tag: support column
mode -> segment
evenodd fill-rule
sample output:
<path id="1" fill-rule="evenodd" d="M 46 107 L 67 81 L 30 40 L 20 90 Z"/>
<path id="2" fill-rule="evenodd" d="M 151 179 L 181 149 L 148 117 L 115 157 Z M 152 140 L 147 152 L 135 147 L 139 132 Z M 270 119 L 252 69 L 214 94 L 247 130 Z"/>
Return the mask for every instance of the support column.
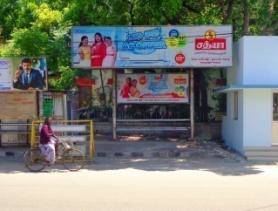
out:
<path id="1" fill-rule="evenodd" d="M 115 80 L 117 80 L 116 73 L 117 75 L 116 71 L 118 70 L 114 69 L 111 71 L 113 71 L 112 73 L 113 77 L 113 81 L 112 98 L 113 109 L 112 116 L 112 126 L 113 136 L 113 140 L 116 140 L 117 138 L 116 130 L 117 126 L 116 116 L 117 102 L 116 98 L 117 88 L 117 84 L 116 86 L 117 81 Z"/>
<path id="2" fill-rule="evenodd" d="M 192 141 L 194 138 L 194 130 L 195 132 L 194 125 L 194 74 L 193 69 L 190 69 L 190 125 L 191 133 L 190 137 Z"/>

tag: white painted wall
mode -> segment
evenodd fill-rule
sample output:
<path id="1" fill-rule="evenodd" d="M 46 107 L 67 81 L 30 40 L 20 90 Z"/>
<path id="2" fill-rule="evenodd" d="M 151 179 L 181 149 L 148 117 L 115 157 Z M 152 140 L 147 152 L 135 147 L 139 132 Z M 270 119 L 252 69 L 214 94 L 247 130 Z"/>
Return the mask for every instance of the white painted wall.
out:
<path id="1" fill-rule="evenodd" d="M 243 47 L 243 69 L 240 71 L 243 71 L 243 84 L 254 85 L 263 85 L 267 84 L 270 85 L 277 84 L 278 80 L 278 36 L 246 36 L 241 39 L 240 43 L 242 43 Z"/>
<path id="2" fill-rule="evenodd" d="M 239 104 L 238 111 L 238 119 L 236 120 L 233 119 L 233 114 L 234 96 L 233 98 L 234 93 L 232 92 L 227 93 L 227 116 L 223 117 L 222 122 L 222 136 L 226 144 L 231 147 L 237 151 L 241 153 L 243 153 L 243 91 L 239 91 L 238 94 L 238 106 Z"/>
<path id="3" fill-rule="evenodd" d="M 227 116 L 223 118 L 222 127 L 222 135 L 227 145 L 242 153 L 245 147 L 270 147 L 272 143 L 272 89 L 262 88 L 258 88 L 254 89 L 245 89 L 239 91 L 239 120 L 233 120 L 233 92 L 227 93 Z M 234 44 L 233 55 L 233 67 L 228 69 L 227 76 L 227 84 L 240 85 L 278 85 L 278 36 L 245 36 L 236 43 Z"/>
<path id="4" fill-rule="evenodd" d="M 243 147 L 256 147 L 261 146 L 266 147 L 270 147 L 272 143 L 272 89 L 247 89 L 243 91 L 243 136 L 244 134 L 243 141 Z"/>
<path id="5" fill-rule="evenodd" d="M 233 66 L 228 69 L 227 76 L 227 84 L 250 85 L 273 85 L 277 84 L 278 78 L 278 36 L 245 36 L 238 41 L 239 42 L 234 43 L 233 50 Z"/>

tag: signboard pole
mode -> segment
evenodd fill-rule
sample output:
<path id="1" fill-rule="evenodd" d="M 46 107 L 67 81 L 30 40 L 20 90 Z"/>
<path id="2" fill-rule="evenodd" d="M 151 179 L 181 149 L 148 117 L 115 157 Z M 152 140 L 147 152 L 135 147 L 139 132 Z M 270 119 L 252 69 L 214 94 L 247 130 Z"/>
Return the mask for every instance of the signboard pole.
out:
<path id="1" fill-rule="evenodd" d="M 193 69 L 190 69 L 190 123 L 191 134 L 190 136 L 192 141 L 194 138 L 194 76 Z"/>
<path id="2" fill-rule="evenodd" d="M 103 70 L 99 69 L 101 82 L 102 96 L 102 101 L 103 99 L 105 110 L 106 108 L 106 98 L 105 94 L 104 85 L 102 71 Z"/>
<path id="3" fill-rule="evenodd" d="M 116 70 L 114 70 L 112 71 L 113 77 L 113 81 L 112 98 L 113 109 L 112 116 L 112 124 L 113 136 L 113 140 L 116 140 L 117 138 L 116 130 L 117 126 L 116 113 L 117 104 L 116 97 L 117 88 L 116 81 L 117 80 L 116 75 Z"/>

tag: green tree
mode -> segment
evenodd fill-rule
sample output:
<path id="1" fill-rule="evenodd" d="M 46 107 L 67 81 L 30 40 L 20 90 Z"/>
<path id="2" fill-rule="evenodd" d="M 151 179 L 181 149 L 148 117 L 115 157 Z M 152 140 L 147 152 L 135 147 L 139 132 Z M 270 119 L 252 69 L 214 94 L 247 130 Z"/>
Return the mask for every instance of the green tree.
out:
<path id="1" fill-rule="evenodd" d="M 245 34 L 254 35 L 278 35 L 278 12 L 276 0 L 203 0 L 199 1 L 191 0 L 129 0 L 125 1 L 119 0 L 93 0 L 89 1 L 73 0 L 0 0 L 0 26 L 2 29 L 2 45 L 0 42 L 0 56 L 8 56 L 43 55 L 47 56 L 48 66 L 51 72 L 58 74 L 61 78 L 60 82 L 51 83 L 55 89 L 70 88 L 72 81 L 67 77 L 74 77 L 75 71 L 70 68 L 70 26 L 76 25 L 179 25 L 226 24 L 232 24 L 234 31 L 234 40 L 236 40 Z"/>

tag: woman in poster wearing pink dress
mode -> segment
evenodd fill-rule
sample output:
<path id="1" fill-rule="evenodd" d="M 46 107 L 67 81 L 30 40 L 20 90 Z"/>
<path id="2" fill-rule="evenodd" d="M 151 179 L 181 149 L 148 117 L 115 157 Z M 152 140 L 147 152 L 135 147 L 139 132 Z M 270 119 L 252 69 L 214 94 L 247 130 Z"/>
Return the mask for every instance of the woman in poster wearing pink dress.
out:
<path id="1" fill-rule="evenodd" d="M 101 67 L 102 65 L 103 60 L 106 54 L 106 46 L 103 41 L 102 35 L 101 34 L 97 32 L 96 34 L 95 32 L 95 37 L 94 42 L 92 46 L 91 53 L 91 67 Z"/>
<path id="2" fill-rule="evenodd" d="M 106 46 L 106 56 L 105 56 L 103 61 L 102 64 L 103 67 L 114 67 L 116 56 L 116 51 L 115 47 L 112 42 L 111 37 L 104 37 L 104 42 Z"/>

